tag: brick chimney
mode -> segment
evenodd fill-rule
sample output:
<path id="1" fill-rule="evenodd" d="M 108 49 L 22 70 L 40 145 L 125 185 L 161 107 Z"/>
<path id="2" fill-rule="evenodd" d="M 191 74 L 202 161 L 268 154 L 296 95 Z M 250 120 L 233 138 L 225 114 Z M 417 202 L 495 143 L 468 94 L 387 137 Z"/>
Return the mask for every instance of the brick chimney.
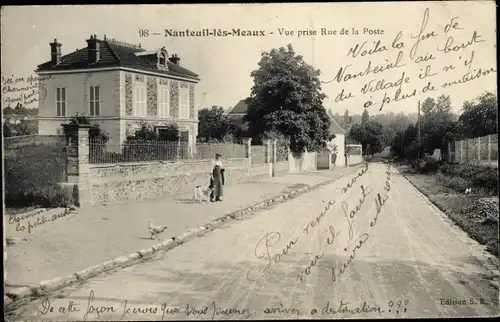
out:
<path id="1" fill-rule="evenodd" d="M 92 63 L 96 63 L 99 61 L 100 57 L 100 46 L 99 39 L 98 41 L 96 35 L 92 35 L 91 34 L 90 39 L 86 40 L 88 44 L 88 62 L 92 64 Z"/>
<path id="2" fill-rule="evenodd" d="M 177 54 L 173 55 L 168 59 L 171 61 L 171 62 L 177 65 L 180 65 L 179 60 L 180 62 L 180 57 L 177 56 Z"/>
<path id="3" fill-rule="evenodd" d="M 57 65 L 60 62 L 61 58 L 61 44 L 57 42 L 57 38 L 56 40 L 55 38 L 53 43 L 50 43 L 51 49 L 51 61 L 53 65 Z"/>

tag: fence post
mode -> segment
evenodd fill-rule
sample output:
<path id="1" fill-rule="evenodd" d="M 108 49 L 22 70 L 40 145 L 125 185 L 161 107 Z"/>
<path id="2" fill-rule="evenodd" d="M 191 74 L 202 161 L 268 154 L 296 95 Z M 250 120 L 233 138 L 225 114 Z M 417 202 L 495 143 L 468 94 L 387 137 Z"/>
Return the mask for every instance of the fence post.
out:
<path id="1" fill-rule="evenodd" d="M 180 154 L 181 144 L 181 140 L 182 139 L 178 138 L 176 146 L 177 147 L 176 152 L 176 161 L 179 161 L 181 159 Z"/>
<path id="2" fill-rule="evenodd" d="M 271 140 L 269 139 L 264 139 L 263 142 L 265 147 L 265 151 L 264 155 L 265 163 L 270 163 L 271 151 Z"/>
<path id="3" fill-rule="evenodd" d="M 72 188 L 72 196 L 75 203 L 79 208 L 91 206 L 89 174 L 89 156 L 90 152 L 89 141 L 89 130 L 91 126 L 86 124 L 64 124 L 67 133 L 66 146 L 66 155 L 67 161 L 66 166 L 67 182 Z"/>
<path id="4" fill-rule="evenodd" d="M 488 142 L 487 146 L 488 152 L 488 162 L 491 166 L 491 134 L 489 134 L 488 137 Z"/>
<path id="5" fill-rule="evenodd" d="M 251 161 L 252 156 L 251 149 L 251 144 L 252 138 L 244 138 L 242 139 L 244 146 L 245 144 L 245 156 L 248 160 L 249 165 L 248 170 L 248 175 L 250 176 L 251 173 L 250 172 L 252 162 Z"/>
<path id="6" fill-rule="evenodd" d="M 466 142 L 466 150 L 465 159 L 465 163 L 469 163 L 469 138 L 467 138 L 465 144 Z"/>
<path id="7" fill-rule="evenodd" d="M 480 165 L 481 161 L 481 142 L 480 137 L 477 137 L 477 143 L 478 147 L 477 151 L 478 155 L 478 162 Z"/>
<path id="8" fill-rule="evenodd" d="M 462 163 L 463 163 L 463 140 L 460 140 L 460 155 L 459 162 Z"/>

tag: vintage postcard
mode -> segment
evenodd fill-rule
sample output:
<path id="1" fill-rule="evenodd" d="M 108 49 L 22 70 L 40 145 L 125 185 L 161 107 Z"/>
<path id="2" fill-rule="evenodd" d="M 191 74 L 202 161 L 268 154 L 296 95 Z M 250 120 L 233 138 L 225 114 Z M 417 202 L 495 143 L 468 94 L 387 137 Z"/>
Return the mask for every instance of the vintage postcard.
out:
<path id="1" fill-rule="evenodd" d="M 342 319 L 488 317 L 499 316 L 499 238 L 496 4 L 492 1 L 396 1 L 384 2 L 229 4 L 14 6 L 1 7 L 2 150 L 3 154 L 4 311 L 6 321 L 34 320 L 57 321 Z"/>

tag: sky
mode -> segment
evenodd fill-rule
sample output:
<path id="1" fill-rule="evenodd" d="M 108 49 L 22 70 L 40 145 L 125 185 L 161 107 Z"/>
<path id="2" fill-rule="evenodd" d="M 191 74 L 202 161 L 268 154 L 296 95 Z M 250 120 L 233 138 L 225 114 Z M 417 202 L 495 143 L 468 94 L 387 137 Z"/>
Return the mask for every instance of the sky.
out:
<path id="1" fill-rule="evenodd" d="M 197 88 L 197 109 L 215 105 L 230 107 L 249 95 L 253 84 L 250 73 L 257 68 L 262 52 L 292 44 L 296 53 L 302 56 L 306 63 L 321 71 L 322 91 L 328 96 L 323 103 L 335 113 L 343 114 L 347 108 L 351 114 L 362 113 L 365 105 L 371 115 L 388 112 L 417 112 L 418 100 L 450 94 L 454 112 L 459 112 L 464 101 L 472 99 L 485 91 L 496 92 L 496 50 L 495 3 L 490 1 L 414 2 L 361 3 L 250 4 L 142 5 L 43 6 L 2 7 L 1 22 L 2 88 L 10 77 L 34 77 L 37 65 L 50 60 L 50 43 L 55 37 L 60 42 L 63 55 L 85 46 L 90 35 L 95 33 L 100 40 L 104 36 L 135 44 L 141 43 L 142 48 L 153 50 L 165 46 L 169 55 L 176 54 L 181 58 L 180 65 L 200 75 L 201 80 Z M 263 31 L 264 36 L 165 37 L 165 29 L 180 30 L 201 30 L 206 28 L 230 31 L 234 29 Z M 372 67 L 371 73 L 346 80 L 351 75 L 366 71 L 369 61 Z M 443 84 L 464 79 L 464 75 L 471 80 L 442 88 Z M 345 68 L 343 81 L 334 80 L 340 68 Z M 375 73 L 374 66 L 398 65 Z M 374 92 L 363 93 L 361 89 L 367 84 Z M 429 75 L 422 80 L 417 76 L 427 69 Z M 140 30 L 149 30 L 149 37 L 140 37 Z M 340 101 L 336 98 L 343 89 L 346 99 Z M 9 95 L 3 90 L 2 107 Z M 430 82 L 434 90 L 425 91 L 424 87 Z M 349 50 L 357 45 L 359 49 L 349 55 Z M 394 39 L 401 32 L 399 40 L 393 44 Z M 294 34 L 280 35 L 285 30 Z M 442 70 L 452 64 L 454 69 Z M 394 99 L 399 87 L 399 99 Z M 349 34 L 341 34 L 343 27 Z M 418 41 L 416 51 L 411 49 Z"/>

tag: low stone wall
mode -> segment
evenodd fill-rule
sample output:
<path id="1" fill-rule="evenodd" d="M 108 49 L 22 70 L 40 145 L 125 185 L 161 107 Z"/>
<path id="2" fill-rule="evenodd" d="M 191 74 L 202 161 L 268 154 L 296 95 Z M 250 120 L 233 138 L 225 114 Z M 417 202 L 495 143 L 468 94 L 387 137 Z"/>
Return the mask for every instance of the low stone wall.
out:
<path id="1" fill-rule="evenodd" d="M 275 175 L 281 175 L 289 172 L 289 162 L 287 159 L 286 161 L 276 162 L 274 166 L 274 169 Z"/>
<path id="2" fill-rule="evenodd" d="M 270 175 L 270 165 L 267 163 L 263 163 L 265 164 L 251 165 L 250 168 L 250 177 L 255 178 L 260 178 L 269 177 Z"/>
<path id="3" fill-rule="evenodd" d="M 322 152 L 317 154 L 317 169 L 330 169 L 331 167 L 331 161 L 330 152 L 326 151 Z"/>
<path id="4" fill-rule="evenodd" d="M 202 160 L 200 161 L 165 162 L 145 162 L 130 164 L 96 165 L 90 165 L 89 175 L 90 185 L 90 197 L 92 205 L 107 204 L 115 203 L 124 201 L 152 199 L 163 196 L 191 192 L 196 185 L 208 184 L 210 179 L 210 172 L 211 160 Z M 268 170 L 268 165 L 250 166 L 248 159 L 233 159 L 225 160 L 224 165 L 226 172 L 227 184 L 236 183 L 248 180 L 249 176 L 257 176 L 264 173 L 263 166 Z"/>
<path id="5" fill-rule="evenodd" d="M 209 183 L 211 168 L 211 160 L 197 160 L 165 161 L 105 164 L 95 164 L 94 160 L 90 158 L 91 152 L 89 148 L 89 133 L 90 125 L 84 124 L 65 124 L 64 128 L 68 138 L 66 142 L 66 178 L 60 182 L 61 186 L 71 187 L 75 203 L 80 207 L 117 203 L 126 201 L 154 199 L 162 196 L 192 193 L 195 186 Z M 266 140 L 264 145 L 251 147 L 251 138 L 243 138 L 243 149 L 238 154 L 244 153 L 244 158 L 224 158 L 224 167 L 226 171 L 226 184 L 238 183 L 253 178 L 273 176 L 272 165 L 266 162 L 273 159 L 276 152 L 273 147 L 277 145 L 271 140 Z M 211 145 L 205 146 L 213 151 L 218 147 Z M 68 189 L 64 189 L 66 195 Z M 284 166 L 280 164 L 280 168 Z"/>
<path id="6" fill-rule="evenodd" d="M 289 171 L 292 173 L 297 173 L 306 172 L 310 171 L 317 170 L 317 152 L 305 152 L 300 154 L 296 154 L 290 153 L 288 163 L 289 161 Z"/>
<path id="7" fill-rule="evenodd" d="M 364 162 L 364 160 L 362 156 L 360 155 L 349 155 L 347 159 L 348 165 L 349 166 L 359 164 Z"/>

